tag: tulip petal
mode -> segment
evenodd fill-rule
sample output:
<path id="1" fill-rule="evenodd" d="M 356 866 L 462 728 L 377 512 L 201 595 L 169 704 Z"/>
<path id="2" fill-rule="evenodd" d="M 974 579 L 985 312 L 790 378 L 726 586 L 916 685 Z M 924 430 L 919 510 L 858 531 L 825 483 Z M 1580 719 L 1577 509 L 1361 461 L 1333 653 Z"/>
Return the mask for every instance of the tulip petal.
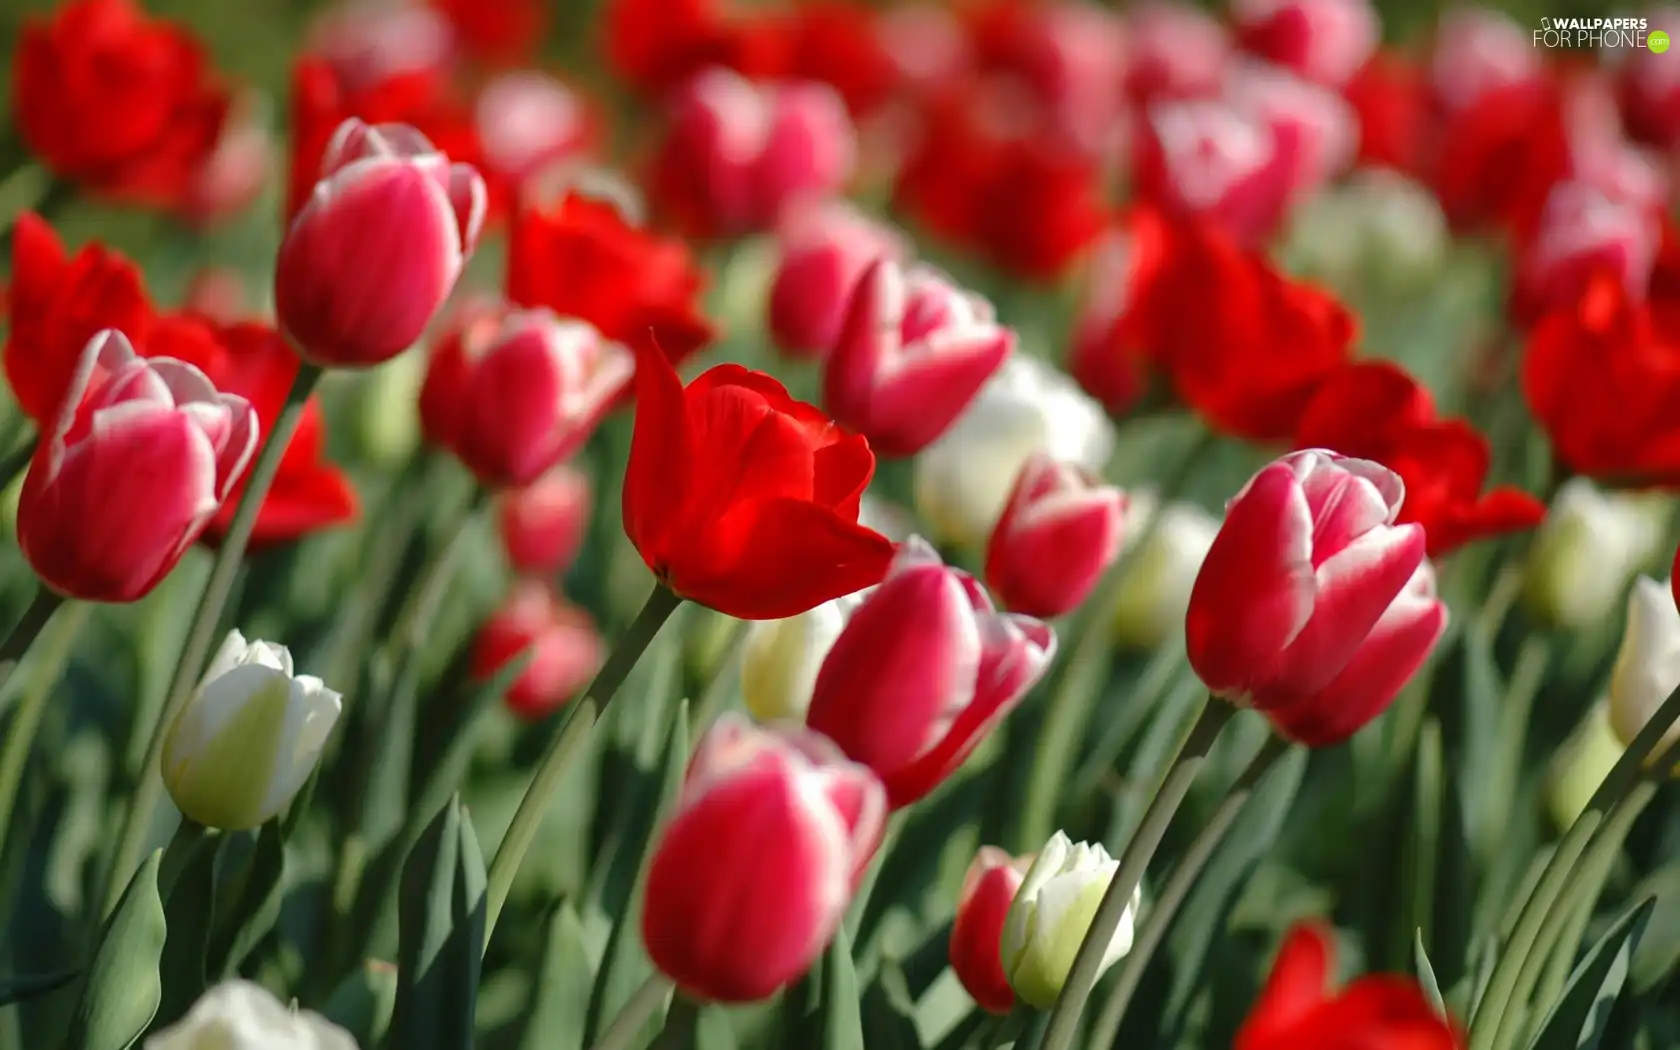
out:
<path id="1" fill-rule="evenodd" d="M 1333 957 L 1333 945 L 1329 931 L 1314 923 L 1300 923 L 1290 932 L 1279 952 L 1266 983 L 1237 1037 L 1234 1050 L 1267 1050 L 1284 1045 L 1279 1038 L 1316 1009 L 1326 998 Z"/>
<path id="2" fill-rule="evenodd" d="M 626 533 L 655 573 L 662 571 L 667 526 L 677 521 L 686 499 L 690 471 L 691 439 L 683 387 L 674 368 L 658 347 L 638 340 L 636 346 L 636 407 L 631 450 L 626 468 L 622 508 Z"/>

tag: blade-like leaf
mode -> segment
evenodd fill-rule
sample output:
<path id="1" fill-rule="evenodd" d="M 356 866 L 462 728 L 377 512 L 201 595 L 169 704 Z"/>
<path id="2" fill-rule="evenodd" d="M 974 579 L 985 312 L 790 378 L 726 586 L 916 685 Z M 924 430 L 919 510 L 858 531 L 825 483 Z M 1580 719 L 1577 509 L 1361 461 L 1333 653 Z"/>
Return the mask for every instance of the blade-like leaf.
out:
<path id="1" fill-rule="evenodd" d="M 157 1013 L 162 995 L 160 968 L 166 940 L 166 921 L 157 883 L 162 851 L 156 850 L 133 876 L 105 928 L 64 1043 L 65 1050 L 125 1050 L 136 1043 Z"/>
<path id="2" fill-rule="evenodd" d="M 1589 951 L 1576 968 L 1561 998 L 1551 1009 L 1530 1046 L 1530 1050 L 1597 1050 L 1610 1014 L 1627 978 L 1630 959 L 1654 907 L 1654 899 L 1645 898 L 1623 914 Z"/>
<path id="3" fill-rule="evenodd" d="M 476 999 L 480 976 L 486 916 L 486 873 L 473 828 L 457 799 L 443 809 L 421 837 L 404 866 L 399 897 L 399 977 L 389 1045 L 404 1050 L 471 1050 L 474 1044 Z"/>

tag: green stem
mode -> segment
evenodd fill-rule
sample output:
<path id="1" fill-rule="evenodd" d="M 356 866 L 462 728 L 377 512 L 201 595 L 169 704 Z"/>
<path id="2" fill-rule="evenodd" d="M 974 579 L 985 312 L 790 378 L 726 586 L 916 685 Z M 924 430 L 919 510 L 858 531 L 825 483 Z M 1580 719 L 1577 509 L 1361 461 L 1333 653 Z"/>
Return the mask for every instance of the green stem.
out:
<path id="1" fill-rule="evenodd" d="M 656 972 L 645 980 L 614 1018 L 593 1050 L 631 1050 L 637 1037 L 672 991 L 672 986 L 662 975 Z"/>
<path id="2" fill-rule="evenodd" d="M 1121 965 L 1117 980 L 1107 997 L 1087 1043 L 1095 1050 L 1106 1050 L 1114 1044 L 1127 1009 L 1152 956 L 1200 874 L 1252 796 L 1260 780 L 1290 751 L 1291 743 L 1274 735 L 1267 738 L 1259 751 L 1235 781 L 1217 810 L 1175 867 L 1164 889 L 1147 913 L 1132 948 Z"/>
<path id="3" fill-rule="evenodd" d="M 159 899 L 167 903 L 174 887 L 180 876 L 210 839 L 207 827 L 193 820 L 183 817 L 166 847 L 160 862 L 158 877 Z"/>
<path id="4" fill-rule="evenodd" d="M 971 1041 L 997 1019 L 975 1006 L 953 1026 L 933 1050 L 961 1050 L 969 1045 Z"/>
<path id="5" fill-rule="evenodd" d="M 36 448 L 36 436 L 32 433 L 26 435 L 23 441 L 0 461 L 0 492 L 9 489 L 12 484 L 28 467 L 32 461 Z"/>
<path id="6" fill-rule="evenodd" d="M 683 598 L 660 584 L 654 588 L 640 612 L 613 649 L 583 697 L 595 704 L 578 711 L 565 730 L 552 741 L 519 805 L 489 868 L 486 942 L 496 922 L 518 868 L 570 764 L 571 755 L 582 743 L 595 720 L 595 705 L 604 710 L 668 618 L 679 608 Z"/>
<path id="7" fill-rule="evenodd" d="M 892 851 L 902 833 L 908 814 L 908 810 L 899 810 L 890 816 L 874 859 L 865 874 L 864 880 L 853 897 L 844 924 L 848 938 L 855 939 L 871 898 Z"/>
<path id="8" fill-rule="evenodd" d="M 1551 655 L 1550 636 L 1537 632 L 1528 636 L 1524 641 L 1512 669 L 1500 711 L 1498 736 L 1501 746 L 1495 755 L 1495 764 L 1485 782 L 1514 789 L 1521 777 L 1523 759 L 1534 702 L 1543 682 L 1545 670 Z M 1485 853 L 1498 849 L 1508 817 L 1507 808 L 1512 799 L 1488 792 L 1477 842 Z"/>
<path id="9" fill-rule="evenodd" d="M 163 786 L 157 771 L 168 726 L 191 699 L 218 636 L 220 623 L 256 519 L 280 466 L 309 397 L 324 370 L 303 361 L 287 395 L 287 399 L 252 468 L 232 522 L 220 546 L 209 579 L 202 594 L 157 722 L 152 726 L 146 756 L 108 869 L 101 916 L 108 916 L 115 907 L 142 848 Z"/>
<path id="10" fill-rule="evenodd" d="M 1671 726 L 1680 718 L 1680 687 L 1674 689 L 1631 742 L 1565 834 L 1538 879 L 1535 888 L 1523 904 L 1510 937 L 1503 949 L 1471 1021 L 1469 1050 L 1493 1050 L 1504 1013 L 1518 1005 L 1512 1001 L 1526 959 L 1533 950 L 1546 916 L 1568 883 L 1568 876 L 1610 808 L 1637 786 L 1644 765 Z"/>
<path id="11" fill-rule="evenodd" d="M 20 619 L 0 644 L 0 690 L 2 690 L 26 652 L 66 599 L 42 583 Z"/>
<path id="12" fill-rule="evenodd" d="M 72 651 L 80 627 L 93 606 L 80 602 L 46 634 L 42 647 L 30 669 L 26 690 L 16 706 L 10 722 L 4 744 L 0 749 L 0 858 L 4 858 L 11 825 L 19 810 L 18 792 L 50 696 Z"/>
<path id="13" fill-rule="evenodd" d="M 700 1009 L 699 1004 L 678 993 L 671 1002 L 663 1025 L 649 1050 L 690 1050 L 695 1044 Z"/>
<path id="14" fill-rule="evenodd" d="M 1102 959 L 1171 820 L 1181 804 L 1219 734 L 1234 713 L 1234 708 L 1222 700 L 1210 698 L 1185 740 L 1120 859 L 1118 869 L 1100 903 L 1050 1016 L 1042 1050 L 1070 1050 L 1074 1045 L 1081 1013 L 1100 974 Z"/>

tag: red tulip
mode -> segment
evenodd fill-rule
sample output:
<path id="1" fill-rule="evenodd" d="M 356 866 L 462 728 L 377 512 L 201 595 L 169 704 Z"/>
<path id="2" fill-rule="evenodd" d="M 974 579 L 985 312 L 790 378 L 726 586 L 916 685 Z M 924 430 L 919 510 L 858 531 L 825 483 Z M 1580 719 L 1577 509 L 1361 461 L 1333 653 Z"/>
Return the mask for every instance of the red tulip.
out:
<path id="1" fill-rule="evenodd" d="M 536 575 L 551 575 L 568 570 L 583 546 L 591 515 L 592 491 L 588 478 L 576 469 L 561 465 L 549 471 L 527 486 L 503 493 L 499 503 L 498 524 L 503 546 L 513 567 L 519 572 Z"/>
<path id="2" fill-rule="evenodd" d="M 249 102 L 233 123 L 224 130 L 215 147 L 203 160 L 184 187 L 175 207 L 184 222 L 201 229 L 224 221 L 251 205 L 264 192 L 274 165 L 275 153 L 273 138 L 266 124 L 251 111 L 254 107 Z"/>
<path id="3" fill-rule="evenodd" d="M 1008 609 L 1040 618 L 1058 617 L 1080 606 L 1121 551 L 1122 526 L 1127 500 L 1117 487 L 1103 485 L 1077 465 L 1060 463 L 1041 452 L 1026 462 L 1017 478 L 1008 503 L 988 542 L 985 565 L 986 582 Z"/>
<path id="4" fill-rule="evenodd" d="M 1363 66 L 1377 44 L 1380 33 L 1379 17 L 1367 0 L 1236 0 L 1231 9 L 1240 44 L 1246 49 L 1321 85 L 1340 87 Z"/>
<path id="5" fill-rule="evenodd" d="M 1017 999 L 1001 962 L 1001 940 L 1007 914 L 1030 866 L 1030 858 L 1015 859 L 997 847 L 983 845 L 968 870 L 957 905 L 949 947 L 949 964 L 964 988 L 982 1009 L 997 1015 L 1009 1014 Z"/>
<path id="6" fill-rule="evenodd" d="M 1630 295 L 1642 296 L 1649 279 L 1661 231 L 1646 208 L 1613 199 L 1595 187 L 1568 180 L 1552 188 L 1535 237 L 1523 246 L 1511 303 L 1511 314 L 1524 326 L 1553 309 L 1573 307 L 1595 272 L 1608 272 L 1620 280 Z"/>
<path id="7" fill-rule="evenodd" d="M 926 542 L 914 536 L 901 549 L 887 577 L 852 614 L 819 670 L 806 724 L 834 740 L 849 757 L 870 767 L 882 780 L 895 810 L 922 798 L 958 768 L 989 731 L 1002 722 L 1047 668 L 1057 644 L 1051 627 L 1026 615 L 997 613 L 983 588 L 968 574 L 948 568 Z"/>
<path id="8" fill-rule="evenodd" d="M 1490 227 L 1523 234 L 1533 226 L 1553 185 L 1569 172 L 1571 160 L 1561 89 L 1547 81 L 1524 81 L 1484 91 L 1447 121 L 1431 182 L 1446 215 L 1456 228 L 1464 230 Z"/>
<path id="9" fill-rule="evenodd" d="M 507 273 L 507 298 L 524 307 L 546 306 L 558 315 L 590 322 L 607 340 L 632 346 L 649 342 L 656 344 L 674 361 L 681 361 L 712 339 L 713 330 L 696 305 L 705 281 L 685 242 L 660 238 L 632 224 L 611 204 L 571 192 L 550 210 L 526 209 L 515 218 L 511 232 Z"/>
<path id="10" fill-rule="evenodd" d="M 1358 122 L 1357 160 L 1363 166 L 1390 168 L 1408 174 L 1419 173 L 1424 162 L 1431 126 L 1425 76 L 1419 68 L 1399 54 L 1379 53 L 1343 88 L 1343 96 L 1354 109 Z"/>
<path id="11" fill-rule="evenodd" d="M 684 388 L 675 370 L 658 350 L 642 340 L 637 347 L 635 427 L 623 495 L 623 519 L 628 536 L 654 575 L 679 595 L 741 619 L 783 619 L 879 582 L 892 561 L 892 541 L 857 523 L 860 499 L 874 471 L 874 458 L 864 438 L 844 433 L 816 408 L 793 400 L 773 377 L 730 364 L 715 366 Z"/>
<path id="12" fill-rule="evenodd" d="M 1287 937 L 1256 1003 L 1237 1035 L 1234 1050 L 1304 1050 L 1314 1048 L 1369 1046 L 1409 1050 L 1462 1050 L 1462 1037 L 1451 1021 L 1440 1018 L 1418 984 L 1410 978 L 1368 974 L 1335 991 L 1330 986 L 1334 969 L 1332 932 L 1311 922 L 1296 925 Z"/>
<path id="13" fill-rule="evenodd" d="M 202 47 L 189 32 L 168 22 L 150 20 L 131 0 L 68 0 L 49 17 L 27 18 L 21 32 L 13 68 L 13 111 L 15 124 L 27 145 L 56 176 L 113 198 L 167 206 L 175 204 L 215 147 L 230 106 L 230 96 L 209 71 Z"/>
<path id="14" fill-rule="evenodd" d="M 860 277 L 878 259 L 901 260 L 907 253 L 907 247 L 897 233 L 849 205 L 836 200 L 797 207 L 784 215 L 778 234 L 780 257 L 769 298 L 769 330 L 779 349 L 792 356 L 824 358 L 833 348 Z"/>
<path id="15" fill-rule="evenodd" d="M 621 345 L 607 342 L 587 322 L 560 319 L 544 307 L 474 316 L 438 342 L 431 357 L 421 396 L 422 422 L 429 439 L 452 450 L 485 486 L 496 488 L 526 486 L 581 447 L 626 388 L 636 367 L 630 352 Z"/>
<path id="16" fill-rule="evenodd" d="M 653 163 L 649 192 L 657 208 L 670 216 L 681 229 L 695 237 L 732 237 L 772 228 L 791 201 L 822 198 L 842 188 L 852 174 L 857 150 L 854 130 L 841 98 L 827 85 L 799 82 L 756 84 L 721 66 L 704 71 L 685 85 L 672 99 L 665 135 Z"/>
<path id="17" fill-rule="evenodd" d="M 1421 524 L 1426 532 L 1428 555 L 1437 558 L 1468 542 L 1534 527 L 1544 517 L 1546 505 L 1523 491 L 1506 485 L 1481 493 L 1492 460 L 1487 439 L 1462 419 L 1437 419 L 1431 394 L 1396 364 L 1375 360 L 1350 363 L 1322 383 L 1305 410 L 1294 441 L 1299 448 L 1321 448 L 1379 463 L 1396 472 L 1404 483 L 1405 495 L 1396 522 Z"/>
<path id="18" fill-rule="evenodd" d="M 43 435 L 25 479 L 18 510 L 18 542 L 28 562 L 47 585 L 67 596 L 96 601 L 127 602 L 139 599 L 156 586 L 203 531 L 250 460 L 259 440 L 256 417 L 247 401 L 237 396 L 218 392 L 197 368 L 175 360 L 138 358 L 122 333 L 108 330 L 93 337 L 82 354 L 55 422 Z"/>
<path id="19" fill-rule="evenodd" d="M 807 0 L 784 13 L 786 75 L 793 78 L 829 84 L 837 90 L 854 116 L 871 115 L 893 100 L 904 79 L 889 50 L 895 41 L 893 28 L 882 23 L 891 16 L 891 9 L 879 10 L 853 0 Z"/>
<path id="20" fill-rule="evenodd" d="M 520 66 L 532 61 L 547 29 L 549 10 L 543 0 L 430 0 L 431 6 L 447 18 L 456 39 L 474 58 L 493 65 Z"/>
<path id="21" fill-rule="evenodd" d="M 707 67 L 722 66 L 754 78 L 779 75 L 786 69 L 789 43 L 779 24 L 751 20 L 729 9 L 729 0 L 607 0 L 600 15 L 605 37 L 605 58 L 613 73 L 630 86 L 649 95 L 662 95 Z"/>
<path id="22" fill-rule="evenodd" d="M 1617 83 L 1622 118 L 1629 133 L 1640 141 L 1665 150 L 1680 145 L 1680 66 L 1650 48 L 1632 48 L 1625 51 L 1617 70 Z M 1647 13 L 1647 31 L 1664 30 L 1672 36 L 1680 32 L 1680 8 L 1668 3 Z"/>
<path id="23" fill-rule="evenodd" d="M 892 260 L 877 260 L 858 282 L 841 333 L 824 366 L 823 401 L 839 422 L 861 432 L 882 455 L 902 457 L 913 455 L 945 432 L 1014 349 L 1014 331 L 996 324 L 991 304 L 979 296 L 956 287 L 940 274 L 922 267 L 905 268 Z"/>
<path id="24" fill-rule="evenodd" d="M 1106 239 L 1098 246 L 1087 269 L 1067 364 L 1068 370 L 1088 394 L 1102 403 L 1112 415 L 1123 415 L 1144 395 L 1148 379 L 1145 366 L 1158 349 L 1155 323 L 1151 309 L 1158 299 L 1154 286 L 1166 262 L 1170 232 L 1167 222 L 1152 208 L 1136 208 L 1127 212 Z"/>
<path id="25" fill-rule="evenodd" d="M 31 211 L 19 216 L 12 231 L 12 266 L 9 293 L 9 331 L 3 355 L 7 378 L 22 409 L 42 426 L 55 420 L 84 348 L 103 329 L 120 330 L 134 344 L 144 345 L 152 322 L 152 310 L 138 269 L 126 258 L 96 242 L 85 245 L 71 258 L 50 225 Z"/>
<path id="26" fill-rule="evenodd" d="M 544 718 L 566 704 L 592 680 L 606 657 L 605 645 L 587 612 L 563 602 L 545 583 L 529 580 L 517 583 L 505 601 L 479 630 L 472 653 L 471 675 L 479 681 L 491 680 L 509 662 L 529 651 L 529 660 L 509 687 L 504 700 L 515 715 L 530 722 Z"/>
<path id="27" fill-rule="evenodd" d="M 1081 3 L 992 4 L 970 15 L 983 69 L 991 75 L 1009 77 L 1025 88 L 1043 115 L 1045 126 L 1093 157 L 1107 156 L 1117 147 L 1124 123 L 1126 55 L 1125 27 L 1121 15 L 1102 6 Z"/>
<path id="28" fill-rule="evenodd" d="M 1227 506 L 1225 521 L 1206 556 L 1192 592 L 1186 626 L 1189 661 L 1212 693 L 1261 711 L 1284 736 L 1312 746 L 1326 746 L 1346 738 L 1380 713 L 1428 655 L 1446 625 L 1446 606 L 1434 598 L 1434 576 L 1425 559 L 1425 535 L 1421 525 L 1394 525 L 1405 490 L 1400 477 L 1380 465 L 1315 449 L 1293 453 L 1262 469 Z"/>
<path id="29" fill-rule="evenodd" d="M 1231 53 L 1231 42 L 1224 26 L 1201 8 L 1174 0 L 1146 0 L 1127 9 L 1127 65 L 1124 82 L 1128 94 L 1138 103 L 1210 95 L 1217 91 Z"/>
<path id="30" fill-rule="evenodd" d="M 344 123 L 330 145 L 311 202 L 296 216 L 281 246 L 276 264 L 275 297 L 280 324 L 304 357 L 322 364 L 359 367 L 381 363 L 415 344 L 445 300 L 474 248 L 487 208 L 484 181 L 470 165 L 452 164 L 417 131 L 403 125 L 370 127 L 353 118 Z"/>
<path id="31" fill-rule="evenodd" d="M 708 1001 L 743 1002 L 764 999 L 804 974 L 836 933 L 857 884 L 880 842 L 886 809 L 881 786 L 866 768 L 846 762 L 826 739 L 798 729 L 759 729 L 739 716 L 725 715 L 699 741 L 673 816 L 656 843 L 648 868 L 642 918 L 643 940 L 652 962 L 687 994 Z"/>

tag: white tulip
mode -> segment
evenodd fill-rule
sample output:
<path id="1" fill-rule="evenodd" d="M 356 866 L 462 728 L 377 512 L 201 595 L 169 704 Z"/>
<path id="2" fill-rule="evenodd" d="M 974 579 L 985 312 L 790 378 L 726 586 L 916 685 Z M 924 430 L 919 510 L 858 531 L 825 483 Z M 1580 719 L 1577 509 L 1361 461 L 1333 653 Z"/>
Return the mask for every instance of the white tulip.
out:
<path id="1" fill-rule="evenodd" d="M 1128 559 L 1114 613 L 1113 627 L 1116 639 L 1123 645 L 1146 650 L 1156 648 L 1173 633 L 1182 632 L 1192 590 L 1203 561 L 1219 529 L 1221 521 L 1194 504 L 1173 503 L 1166 506 L 1154 531 L 1145 538 L 1159 503 L 1151 493 L 1133 493 L 1123 530 L 1128 546 L 1141 540 L 1144 546 Z"/>
<path id="2" fill-rule="evenodd" d="M 1666 500 L 1659 496 L 1603 492 L 1582 476 L 1570 479 L 1559 489 L 1546 518 L 1536 534 L 1524 583 L 1524 600 L 1533 615 L 1550 624 L 1565 627 L 1586 627 L 1611 615 L 1633 575 L 1649 564 L 1662 543 L 1668 509 Z"/>
<path id="3" fill-rule="evenodd" d="M 290 1009 L 265 989 L 248 981 L 231 980 L 209 989 L 182 1020 L 146 1039 L 145 1050 L 357 1050 L 357 1044 L 348 1032 L 315 1013 Z"/>
<path id="4" fill-rule="evenodd" d="M 1112 451 L 1115 439 L 1114 427 L 1099 404 L 1084 393 L 1066 374 L 1026 354 L 1015 354 L 998 370 L 949 430 L 916 457 L 914 472 L 917 510 L 939 540 L 977 551 L 983 549 L 1023 464 L 1037 451 L 1045 451 L 1053 458 L 1100 474 Z"/>
<path id="5" fill-rule="evenodd" d="M 861 593 L 832 600 L 788 619 L 751 622 L 741 653 L 741 695 L 747 709 L 760 723 L 805 719 L 821 664 L 863 596 Z"/>
<path id="6" fill-rule="evenodd" d="M 1451 241 L 1445 217 L 1435 197 L 1422 184 L 1390 171 L 1372 170 L 1356 173 L 1340 186 L 1333 187 L 1307 201 L 1294 214 L 1283 253 L 1305 270 L 1343 283 L 1379 278 L 1397 284 L 1428 276 L 1437 269 Z"/>
<path id="7" fill-rule="evenodd" d="M 1073 843 L 1059 830 L 1038 854 L 1023 881 L 1008 912 L 1001 939 L 1001 961 L 1012 987 L 1023 1001 L 1043 1009 L 1052 1006 L 1066 982 L 1075 957 L 1090 928 L 1099 905 L 1119 867 L 1100 844 Z M 1102 959 L 1099 975 L 1127 954 L 1133 945 L 1135 917 L 1141 901 L 1141 888 L 1134 895 Z"/>
<path id="8" fill-rule="evenodd" d="M 1627 622 L 1622 643 L 1613 668 L 1609 690 L 1609 715 L 1611 727 L 1624 746 L 1629 745 L 1676 687 L 1680 685 L 1680 614 L 1669 586 L 1640 575 L 1629 596 Z M 1680 722 L 1668 729 L 1652 756 L 1660 756 L 1666 748 L 1680 741 Z"/>
<path id="9" fill-rule="evenodd" d="M 162 756 L 162 777 L 176 805 L 189 820 L 228 831 L 255 828 L 283 811 L 307 779 L 341 710 L 341 697 L 315 676 L 294 675 L 292 657 L 285 647 L 262 641 L 249 642 L 235 629 L 225 639 L 196 695 L 171 723 Z"/>

